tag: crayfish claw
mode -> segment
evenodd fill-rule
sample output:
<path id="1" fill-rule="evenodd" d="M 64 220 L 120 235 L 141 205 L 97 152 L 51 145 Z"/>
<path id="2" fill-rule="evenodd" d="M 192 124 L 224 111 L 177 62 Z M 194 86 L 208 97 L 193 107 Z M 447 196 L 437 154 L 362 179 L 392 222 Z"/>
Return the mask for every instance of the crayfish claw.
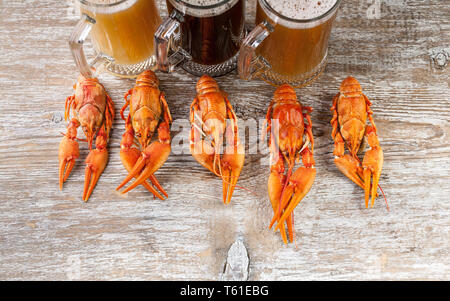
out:
<path id="1" fill-rule="evenodd" d="M 300 202 L 304 198 L 311 188 L 314 182 L 316 175 L 316 169 L 313 167 L 299 167 L 294 173 L 290 179 L 290 183 L 288 187 L 291 186 L 293 189 L 293 193 L 291 193 L 292 197 L 290 198 L 289 202 L 281 205 L 284 209 L 283 213 L 279 219 L 278 218 L 276 229 L 280 229 L 285 221 L 291 216 L 291 214 L 295 208 Z"/>
<path id="2" fill-rule="evenodd" d="M 63 183 L 67 180 L 69 175 L 75 164 L 75 159 L 62 159 L 60 160 L 59 169 L 59 187 L 61 191 L 63 187 Z"/>
<path id="3" fill-rule="evenodd" d="M 127 184 L 130 180 L 139 175 L 142 169 L 145 165 L 145 160 L 142 155 L 136 162 L 135 164 L 129 173 L 125 178 L 119 185 L 116 189 L 117 191 Z"/>
<path id="4" fill-rule="evenodd" d="M 92 149 L 86 159 L 85 178 L 83 194 L 82 198 L 84 202 L 87 202 L 100 176 L 104 170 L 106 166 L 108 159 L 108 153 L 106 149 Z"/>
<path id="5" fill-rule="evenodd" d="M 135 181 L 128 187 L 122 192 L 122 194 L 126 193 L 143 183 L 161 167 L 166 161 L 170 153 L 170 143 L 164 143 L 157 141 L 155 141 L 146 148 L 142 153 L 141 157 L 137 161 L 135 165 L 123 182 L 118 186 L 116 190 L 117 190 L 126 185 L 129 181 L 135 177 L 137 177 Z"/>
<path id="6" fill-rule="evenodd" d="M 285 178 L 283 174 L 278 171 L 273 170 L 269 175 L 268 184 L 268 192 L 274 215 L 268 229 L 272 228 L 273 224 L 277 221 L 280 214 L 278 210 L 279 206 L 281 208 L 280 203 L 281 205 L 281 196 L 283 189 L 283 185 Z M 288 243 L 287 238 L 285 227 L 279 227 L 280 231 L 283 242 L 286 244 Z"/>
<path id="7" fill-rule="evenodd" d="M 382 148 L 380 147 L 378 137 L 375 128 L 371 126 L 367 126 L 366 132 L 367 140 L 371 148 L 371 149 L 367 151 L 363 159 L 362 165 L 364 176 L 365 188 L 364 186 L 365 194 L 365 202 L 366 208 L 368 207 L 369 195 L 370 193 L 371 199 L 371 207 L 373 207 L 375 199 L 377 196 L 377 190 L 380 177 L 382 169 L 384 157 Z M 372 174 L 373 175 L 372 184 L 370 181 Z"/>
<path id="8" fill-rule="evenodd" d="M 151 175 L 149 178 L 149 179 L 156 188 L 166 197 L 168 197 L 168 193 L 166 192 L 162 186 L 158 181 L 155 175 Z M 163 197 L 162 199 L 164 199 Z"/>
<path id="9" fill-rule="evenodd" d="M 221 159 L 222 169 L 223 191 L 223 200 L 224 204 L 229 204 L 237 182 L 244 164 L 245 155 L 243 147 L 238 140 L 236 146 L 230 145 L 226 147 L 225 153 Z"/>
<path id="10" fill-rule="evenodd" d="M 375 148 L 367 151 L 364 157 L 362 165 L 363 167 L 364 182 L 365 198 L 365 205 L 368 209 L 369 197 L 371 198 L 371 207 L 373 208 L 375 200 L 378 195 L 377 190 L 382 168 L 383 162 L 383 153 L 381 148 Z"/>
<path id="11" fill-rule="evenodd" d="M 350 154 L 346 154 L 340 157 L 338 156 L 335 157 L 335 163 L 339 170 L 347 177 L 363 189 L 365 189 L 365 185 L 363 181 L 363 178 L 361 165 L 358 160 L 357 160 L 352 156 Z"/>
<path id="12" fill-rule="evenodd" d="M 268 189 L 269 199 L 271 203 L 274 214 L 273 218 L 269 226 L 269 230 L 273 225 L 278 218 L 278 208 L 280 207 L 281 203 L 280 199 L 281 197 L 282 192 L 284 183 L 284 175 L 281 173 L 276 171 L 272 171 L 269 176 L 268 181 Z"/>
<path id="13" fill-rule="evenodd" d="M 140 151 L 136 148 L 122 148 L 120 152 L 120 157 L 123 164 L 127 171 L 130 173 L 140 157 Z M 165 198 L 148 182 L 144 181 L 142 184 L 145 188 L 155 196 L 162 200 Z M 163 190 L 161 186 L 153 175 L 149 178 L 155 186 L 167 197 L 167 193 Z"/>
<path id="14" fill-rule="evenodd" d="M 63 184 L 68 178 L 75 164 L 76 159 L 79 157 L 79 149 L 78 142 L 74 139 L 69 138 L 65 135 L 60 142 L 59 153 L 59 184 L 60 190 L 62 190 Z"/>

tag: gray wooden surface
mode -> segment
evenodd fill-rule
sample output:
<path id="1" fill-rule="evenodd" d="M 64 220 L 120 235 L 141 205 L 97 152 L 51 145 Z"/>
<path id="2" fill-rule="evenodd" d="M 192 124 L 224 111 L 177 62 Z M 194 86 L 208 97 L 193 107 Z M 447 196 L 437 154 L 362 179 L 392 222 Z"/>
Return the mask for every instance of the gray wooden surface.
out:
<path id="1" fill-rule="evenodd" d="M 267 228 L 273 213 L 267 197 L 268 166 L 262 164 L 268 154 L 248 154 L 238 185 L 252 191 L 237 189 L 229 207 L 221 202 L 221 181 L 203 168 L 188 154 L 172 154 L 157 175 L 171 197 L 164 201 L 154 200 L 142 186 L 123 196 L 113 190 L 127 174 L 119 159 L 119 145 L 124 123 L 116 117 L 110 145 L 110 161 L 88 203 L 81 201 L 87 145 L 80 142 L 81 156 L 62 192 L 58 188 L 58 145 L 67 124 L 63 121 L 64 99 L 73 93 L 72 87 L 77 75 L 66 41 L 77 19 L 70 1 L 35 1 L 0 0 L 0 279 L 64 280 L 71 279 L 222 280 L 229 248 L 237 239 L 247 247 L 249 261 L 248 280 L 367 279 L 450 279 L 449 235 L 450 225 L 450 87 L 450 67 L 445 65 L 450 53 L 450 1 L 415 1 L 403 0 L 343 1 L 330 40 L 329 63 L 323 75 L 311 86 L 296 90 L 303 104 L 312 106 L 318 175 L 311 191 L 294 212 L 298 247 L 283 244 L 279 234 Z M 356 76 L 372 103 L 385 158 L 381 182 L 392 210 L 388 211 L 380 197 L 373 209 L 364 209 L 363 191 L 340 173 L 333 162 L 329 106 L 340 83 L 348 75 Z M 228 92 L 238 117 L 245 120 L 262 118 L 275 89 L 261 81 L 242 82 L 234 72 L 218 79 L 220 86 Z M 162 86 L 175 120 L 187 119 L 197 78 L 179 70 L 171 75 L 159 74 Z M 134 82 L 104 74 L 100 78 L 116 104 L 116 114 L 123 103 L 123 94 Z M 254 18 L 255 0 L 249 1 L 247 22 L 251 25 Z M 173 136 L 184 129 L 173 127 Z M 161 10 L 165 16 L 165 4 L 160 0 Z"/>

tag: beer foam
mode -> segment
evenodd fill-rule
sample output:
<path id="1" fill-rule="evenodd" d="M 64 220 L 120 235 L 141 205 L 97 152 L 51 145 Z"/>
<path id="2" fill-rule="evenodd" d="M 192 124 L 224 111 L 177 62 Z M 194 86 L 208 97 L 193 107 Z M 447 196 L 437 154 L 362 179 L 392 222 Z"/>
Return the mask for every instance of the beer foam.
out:
<path id="1" fill-rule="evenodd" d="M 127 1 L 121 0 L 88 0 L 80 1 L 75 2 L 80 6 L 84 8 L 85 10 L 90 11 L 96 13 L 100 13 L 107 14 L 116 13 L 129 8 L 133 6 L 136 2 L 141 1 L 148 1 L 146 0 L 131 0 Z"/>
<path id="2" fill-rule="evenodd" d="M 184 0 L 183 2 L 193 5 L 198 6 L 208 6 L 215 5 L 223 1 L 224 0 Z"/>
<path id="3" fill-rule="evenodd" d="M 114 4 L 121 1 L 122 0 L 90 0 L 86 1 L 94 4 Z"/>
<path id="4" fill-rule="evenodd" d="M 197 17 L 208 17 L 215 16 L 221 14 L 225 12 L 232 7 L 239 1 L 246 1 L 244 0 L 228 0 L 230 1 L 222 0 L 169 0 L 172 5 L 179 11 L 185 14 Z M 218 5 L 217 7 L 210 7 Z M 221 5 L 217 4 L 224 3 Z"/>
<path id="5" fill-rule="evenodd" d="M 319 17 L 323 15 L 332 9 L 335 5 L 338 0 L 265 0 L 270 7 L 279 14 L 288 18 L 300 21 L 305 21 Z M 312 22 L 315 24 L 305 25 L 301 25 L 287 24 L 290 22 L 286 20 L 278 20 L 280 19 L 269 12 L 269 16 L 279 23 L 289 27 L 293 27 L 297 28 L 302 27 L 309 27 L 316 26 L 321 23 L 329 19 L 329 17 L 322 20 L 318 22 Z"/>
<path id="6" fill-rule="evenodd" d="M 267 3 L 276 11 L 282 15 L 292 19 L 299 20 L 303 20 L 312 19 L 321 16 L 327 12 L 333 7 L 337 0 L 266 0 Z"/>
<path id="7" fill-rule="evenodd" d="M 120 2 L 125 2 L 122 0 L 86 0 L 85 2 L 98 5 L 111 5 L 118 4 Z M 130 1 L 133 2 L 137 2 L 135 1 Z"/>

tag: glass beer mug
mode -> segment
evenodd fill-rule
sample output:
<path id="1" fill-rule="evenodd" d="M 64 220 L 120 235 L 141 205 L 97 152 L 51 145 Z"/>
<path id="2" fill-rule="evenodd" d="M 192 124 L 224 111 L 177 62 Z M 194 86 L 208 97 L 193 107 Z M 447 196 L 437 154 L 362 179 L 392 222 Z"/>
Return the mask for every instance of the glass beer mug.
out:
<path id="1" fill-rule="evenodd" d="M 161 20 L 157 7 L 154 0 L 77 0 L 77 5 L 81 13 L 81 18 L 74 29 L 70 37 L 69 44 L 77 66 L 81 74 L 88 77 L 92 76 L 91 66 L 96 68 L 99 73 L 100 69 L 105 69 L 115 75 L 122 77 L 134 77 L 143 71 L 154 67 L 156 60 L 154 53 L 154 34 Z M 89 34 L 97 55 L 92 62 L 88 63 L 83 50 L 83 44 Z"/>
<path id="2" fill-rule="evenodd" d="M 192 74 L 199 76 L 205 74 L 212 76 L 217 76 L 225 74 L 236 68 L 237 55 L 243 38 L 245 34 L 244 22 L 245 0 L 166 0 L 169 16 L 160 26 L 155 35 L 157 66 L 160 71 L 171 72 L 175 66 L 181 63 L 183 69 Z"/>
<path id="3" fill-rule="evenodd" d="M 258 77 L 274 85 L 288 83 L 295 87 L 305 86 L 317 78 L 324 69 L 326 64 L 328 44 L 331 29 L 341 0 L 336 0 L 257 0 L 256 26 L 243 41 L 238 62 L 238 69 L 240 77 L 244 79 L 250 79 Z"/>

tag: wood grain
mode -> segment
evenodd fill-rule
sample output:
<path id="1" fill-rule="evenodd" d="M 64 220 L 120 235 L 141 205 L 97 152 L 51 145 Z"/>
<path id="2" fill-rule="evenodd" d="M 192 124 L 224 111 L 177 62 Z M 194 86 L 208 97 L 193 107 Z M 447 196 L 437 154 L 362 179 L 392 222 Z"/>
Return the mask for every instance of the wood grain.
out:
<path id="1" fill-rule="evenodd" d="M 238 238 L 242 238 L 250 260 L 248 280 L 305 280 L 450 279 L 449 235 L 450 227 L 450 101 L 450 66 L 437 68 L 430 55 L 430 49 L 448 49 L 450 42 L 450 4 L 446 1 L 380 1 L 380 14 L 376 17 L 367 13 L 373 1 L 343 1 L 330 40 L 328 65 L 323 75 L 310 86 L 296 90 L 302 102 L 315 108 L 312 114 L 316 144 L 315 156 L 318 172 L 313 188 L 294 212 L 298 246 L 283 244 L 279 234 L 267 229 L 272 213 L 267 197 L 268 155 L 259 153 L 248 154 L 238 185 L 247 189 L 237 189 L 229 207 L 221 202 L 221 182 L 202 167 L 187 153 L 173 154 L 156 175 L 171 197 L 164 201 L 153 199 L 142 186 L 123 196 L 113 190 L 127 174 L 119 159 L 119 145 L 124 124 L 117 116 L 110 143 L 110 161 L 88 204 L 81 201 L 84 176 L 84 159 L 88 152 L 86 144 L 81 142 L 81 157 L 61 192 L 57 187 L 57 154 L 59 142 L 66 125 L 63 120 L 64 100 L 70 94 L 77 75 L 67 43 L 70 32 L 77 20 L 71 1 L 35 1 L 1 0 L 0 9 L 0 133 L 0 279 L 64 280 L 71 279 L 220 280 L 229 248 Z M 333 162 L 329 107 L 340 83 L 348 75 L 356 76 L 371 102 L 385 156 L 381 184 L 387 196 L 391 210 L 387 211 L 382 199 L 378 199 L 374 209 L 366 210 L 363 204 L 363 192 L 339 172 Z M 219 85 L 228 92 L 238 117 L 244 120 L 262 119 L 275 89 L 261 81 L 244 82 L 234 73 L 218 78 Z M 175 120 L 187 120 L 197 78 L 181 70 L 171 74 L 158 74 Z M 104 74 L 100 79 L 116 104 L 116 114 L 123 103 L 123 94 L 134 82 Z M 256 1 L 248 1 L 248 26 L 252 27 Z M 171 129 L 174 136 L 184 131 L 179 127 Z M 164 1 L 159 1 L 162 14 L 166 15 Z"/>

